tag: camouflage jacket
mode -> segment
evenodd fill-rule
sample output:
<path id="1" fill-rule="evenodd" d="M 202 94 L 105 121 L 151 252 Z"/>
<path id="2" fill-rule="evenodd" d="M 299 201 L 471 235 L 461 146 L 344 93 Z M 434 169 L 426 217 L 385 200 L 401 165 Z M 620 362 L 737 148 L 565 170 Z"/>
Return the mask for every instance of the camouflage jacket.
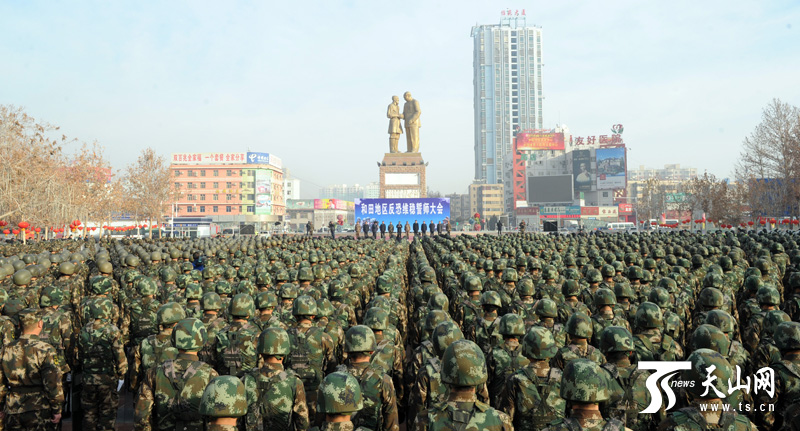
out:
<path id="1" fill-rule="evenodd" d="M 340 367 L 339 371 L 347 372 L 355 377 L 361 385 L 363 400 L 363 408 L 352 417 L 353 423 L 357 426 L 362 426 L 377 431 L 399 431 L 399 420 L 396 396 L 392 379 L 378 367 L 366 362 L 359 363 L 349 363 Z"/>
<path id="2" fill-rule="evenodd" d="M 566 401 L 560 397 L 561 370 L 547 366 L 546 362 L 534 362 L 518 370 L 507 379 L 505 389 L 501 396 L 500 409 L 508 413 L 517 431 L 532 431 L 539 430 L 552 421 L 563 417 L 566 410 Z M 540 377 L 537 372 L 540 368 L 547 375 Z"/>
<path id="3" fill-rule="evenodd" d="M 79 335 L 78 342 L 78 357 L 83 373 L 83 383 L 93 385 L 112 384 L 124 378 L 128 366 L 119 329 L 115 325 L 100 320 L 96 320 L 86 324 Z"/>
<path id="4" fill-rule="evenodd" d="M 223 375 L 232 375 L 240 377 L 257 366 L 258 356 L 256 349 L 260 332 L 258 327 L 247 321 L 234 321 L 229 326 L 218 333 L 216 339 L 216 347 L 215 345 L 216 357 L 215 368 Z"/>
<path id="5" fill-rule="evenodd" d="M 262 367 L 252 370 L 243 376 L 243 381 L 245 386 L 248 406 L 248 412 L 245 418 L 244 428 L 248 431 L 301 431 L 309 428 L 309 413 L 302 381 L 290 370 L 284 370 L 283 365 L 266 363 Z"/>
<path id="6" fill-rule="evenodd" d="M 611 397 L 605 405 L 607 412 L 604 416 L 620 420 L 628 427 L 635 431 L 646 431 L 650 429 L 663 418 L 663 411 L 656 414 L 638 414 L 648 406 L 651 400 L 651 395 L 644 385 L 651 373 L 645 370 L 638 370 L 636 364 L 629 364 L 623 367 L 613 363 L 606 363 L 601 366 L 609 374 L 610 380 Z"/>
<path id="7" fill-rule="evenodd" d="M 199 412 L 199 407 L 204 389 L 212 379 L 219 374 L 209 365 L 197 360 L 195 355 L 179 353 L 176 359 L 167 360 L 146 374 L 139 389 L 136 402 L 134 423 L 136 431 L 143 431 L 173 429 L 184 429 L 175 427 L 182 422 L 190 429 L 197 427 L 202 430 L 203 419 Z"/>
<path id="8" fill-rule="evenodd" d="M 488 405 L 477 400 L 474 394 L 470 397 L 459 397 L 452 393 L 447 402 L 435 405 L 424 414 L 417 417 L 416 431 L 440 431 L 451 430 L 474 431 L 512 431 L 513 427 L 509 418 L 506 414 L 492 408 Z"/>
<path id="9" fill-rule="evenodd" d="M 514 340 L 505 340 L 503 344 L 492 349 L 487 359 L 487 367 L 489 378 L 489 390 L 491 403 L 495 408 L 499 408 L 502 394 L 505 388 L 506 380 L 517 370 L 527 365 L 530 361 L 522 355 L 522 347 L 518 341 Z"/>
<path id="10" fill-rule="evenodd" d="M 587 344 L 585 347 L 574 344 L 569 344 L 559 349 L 555 356 L 550 361 L 550 366 L 563 370 L 566 365 L 566 363 L 573 359 L 582 358 L 591 360 L 600 365 L 606 362 L 605 356 L 593 346 Z"/>
<path id="11" fill-rule="evenodd" d="M 598 412 L 593 412 L 587 415 L 592 417 L 586 418 L 583 426 L 573 417 L 559 419 L 553 422 L 546 428 L 543 429 L 546 431 L 619 431 L 628 430 L 621 421 L 614 419 L 605 420 Z"/>
<path id="12" fill-rule="evenodd" d="M 54 348 L 48 344 L 39 340 L 38 335 L 21 335 L 18 339 L 5 346 L 2 352 L 2 366 L 0 370 L 0 405 L 6 414 L 17 414 L 37 410 L 46 410 L 51 409 L 54 413 L 58 412 L 61 404 L 64 400 L 61 371 L 57 361 L 57 354 Z"/>
<path id="13" fill-rule="evenodd" d="M 743 415 L 732 412 L 723 412 L 720 417 L 718 424 L 714 425 L 708 423 L 697 407 L 687 407 L 670 413 L 668 418 L 659 424 L 657 431 L 670 431 L 674 430 L 687 431 L 704 431 L 710 429 L 717 429 L 721 431 L 755 431 L 756 427 Z"/>
<path id="14" fill-rule="evenodd" d="M 786 355 L 780 361 L 769 364 L 775 373 L 775 382 L 774 393 L 771 397 L 767 391 L 761 391 L 757 397 L 756 403 L 775 405 L 775 412 L 766 412 L 758 416 L 760 426 L 766 429 L 782 430 L 787 429 L 794 429 L 800 423 L 800 355 Z"/>
<path id="15" fill-rule="evenodd" d="M 43 321 L 43 328 L 39 338 L 43 341 L 53 346 L 56 351 L 58 363 L 61 368 L 62 373 L 67 373 L 71 370 L 69 358 L 73 358 L 73 340 L 72 323 L 69 317 L 63 311 L 50 308 L 40 310 L 40 314 Z"/>

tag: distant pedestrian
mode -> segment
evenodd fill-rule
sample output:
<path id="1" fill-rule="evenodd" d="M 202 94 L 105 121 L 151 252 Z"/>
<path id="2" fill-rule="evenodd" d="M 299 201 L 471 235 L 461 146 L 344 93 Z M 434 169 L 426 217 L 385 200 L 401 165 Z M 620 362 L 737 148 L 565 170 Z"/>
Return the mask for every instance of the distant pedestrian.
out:
<path id="1" fill-rule="evenodd" d="M 501 235 L 502 233 L 502 231 L 503 225 L 501 221 L 498 221 L 497 223 L 497 227 L 498 235 Z"/>
<path id="2" fill-rule="evenodd" d="M 328 225 L 328 229 L 330 230 L 332 240 L 333 239 L 335 239 L 335 235 L 336 225 L 334 222 L 335 221 L 330 221 Z"/>
<path id="3" fill-rule="evenodd" d="M 407 220 L 404 227 L 405 233 L 405 237 L 406 239 L 410 239 L 410 232 L 411 228 Z"/>
<path id="4" fill-rule="evenodd" d="M 429 225 L 429 229 L 431 236 L 434 236 L 435 234 L 436 225 L 434 224 L 433 220 L 431 220 Z"/>
<path id="5" fill-rule="evenodd" d="M 357 219 L 354 226 L 355 226 L 354 232 L 355 234 L 355 239 L 358 240 L 360 239 L 360 219 Z"/>
<path id="6" fill-rule="evenodd" d="M 413 232 L 415 236 L 419 235 L 420 228 L 419 224 L 417 220 L 415 220 L 413 224 Z"/>

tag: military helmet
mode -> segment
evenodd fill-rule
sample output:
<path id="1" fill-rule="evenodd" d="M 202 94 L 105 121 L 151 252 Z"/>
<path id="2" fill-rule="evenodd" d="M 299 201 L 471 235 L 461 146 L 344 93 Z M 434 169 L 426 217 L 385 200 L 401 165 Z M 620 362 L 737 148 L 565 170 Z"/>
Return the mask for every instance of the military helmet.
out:
<path id="1" fill-rule="evenodd" d="M 350 265 L 350 267 L 348 272 L 351 278 L 361 278 L 363 275 L 363 271 L 360 265 L 355 263 Z"/>
<path id="2" fill-rule="evenodd" d="M 548 329 L 540 326 L 533 326 L 526 333 L 522 341 L 522 354 L 527 358 L 533 360 L 547 360 L 555 356 L 558 350 L 558 347 L 552 334 Z"/>
<path id="3" fill-rule="evenodd" d="M 600 288 L 595 292 L 594 297 L 594 306 L 598 309 L 604 306 L 612 306 L 617 304 L 616 297 L 613 291 L 607 288 Z"/>
<path id="4" fill-rule="evenodd" d="M 26 269 L 20 269 L 13 274 L 13 283 L 17 286 L 24 286 L 29 285 L 33 276 L 30 270 Z"/>
<path id="5" fill-rule="evenodd" d="M 257 294 L 255 301 L 256 309 L 260 310 L 277 307 L 278 303 L 277 296 L 273 292 L 269 291 L 265 291 Z"/>
<path id="6" fill-rule="evenodd" d="M 760 306 L 766 305 L 771 306 L 776 306 L 780 304 L 780 294 L 777 289 L 771 286 L 767 285 L 759 288 L 756 294 L 756 300 Z"/>
<path id="7" fill-rule="evenodd" d="M 670 297 L 669 292 L 665 289 L 661 287 L 657 287 L 652 289 L 648 297 L 649 301 L 654 303 L 662 309 L 666 309 L 671 307 Z"/>
<path id="8" fill-rule="evenodd" d="M 174 282 L 177 278 L 177 274 L 171 267 L 167 266 L 165 266 L 160 270 L 159 275 L 161 281 L 166 283 L 169 282 Z"/>
<path id="9" fill-rule="evenodd" d="M 478 386 L 486 382 L 488 377 L 485 358 L 479 346 L 473 342 L 465 339 L 454 342 L 447 347 L 442 358 L 442 369 L 441 374 L 442 382 L 456 386 Z"/>
<path id="10" fill-rule="evenodd" d="M 502 280 L 504 282 L 512 282 L 516 283 L 518 280 L 518 274 L 515 268 L 510 268 L 503 271 Z"/>
<path id="11" fill-rule="evenodd" d="M 525 333 L 525 324 L 523 319 L 517 314 L 511 313 L 507 313 L 500 318 L 499 327 L 498 329 L 500 334 L 504 336 L 523 336 Z"/>
<path id="12" fill-rule="evenodd" d="M 724 303 L 724 296 L 720 290 L 714 287 L 706 287 L 702 289 L 698 297 L 698 302 L 701 306 L 708 307 L 713 307 L 720 308 Z"/>
<path id="13" fill-rule="evenodd" d="M 440 310 L 430 310 L 427 314 L 425 320 L 424 329 L 428 335 L 429 334 L 432 333 L 436 326 L 442 322 L 449 320 L 451 320 L 449 316 L 446 311 Z"/>
<path id="14" fill-rule="evenodd" d="M 635 325 L 642 329 L 663 328 L 663 314 L 659 306 L 651 302 L 643 302 L 638 308 L 635 315 Z"/>
<path id="15" fill-rule="evenodd" d="M 587 403 L 598 403 L 608 400 L 610 396 L 610 392 L 608 386 L 608 379 L 604 371 L 594 361 L 587 359 L 579 358 L 567 362 L 562 375 L 560 391 L 560 397 L 568 401 Z"/>
<path id="16" fill-rule="evenodd" d="M 175 302 L 169 302 L 162 305 L 157 312 L 157 321 L 159 325 L 167 325 L 179 322 L 181 320 L 186 318 L 185 311 L 181 305 Z"/>
<path id="17" fill-rule="evenodd" d="M 463 289 L 467 292 L 476 291 L 482 291 L 483 289 L 480 278 L 474 275 L 470 275 L 465 278 Z"/>
<path id="18" fill-rule="evenodd" d="M 773 337 L 776 347 L 782 352 L 796 350 L 800 350 L 800 323 L 796 322 L 782 322 L 775 329 Z"/>
<path id="19" fill-rule="evenodd" d="M 601 272 L 595 269 L 592 269 L 587 272 L 586 277 L 587 281 L 592 284 L 596 283 L 600 283 L 602 280 L 602 276 Z"/>
<path id="20" fill-rule="evenodd" d="M 268 327 L 259 335 L 257 348 L 259 354 L 274 356 L 285 356 L 289 354 L 291 350 L 291 343 L 287 331 L 279 327 Z"/>
<path id="21" fill-rule="evenodd" d="M 375 291 L 377 295 L 391 293 L 393 285 L 391 278 L 388 275 L 384 274 L 377 278 L 376 283 L 376 287 Z"/>
<path id="22" fill-rule="evenodd" d="M 345 372 L 335 372 L 326 376 L 323 380 L 319 388 L 318 397 L 317 411 L 324 414 L 351 414 L 362 409 L 363 405 L 361 388 L 358 380 L 351 375 Z"/>
<path id="23" fill-rule="evenodd" d="M 694 331 L 691 336 L 689 343 L 691 350 L 695 350 L 703 348 L 713 350 L 727 357 L 730 349 L 731 341 L 719 327 L 709 324 L 700 324 Z"/>
<path id="24" fill-rule="evenodd" d="M 735 331 L 735 322 L 733 318 L 730 314 L 723 310 L 716 309 L 709 311 L 706 315 L 704 323 L 713 325 L 722 330 L 722 332 L 727 334 Z"/>
<path id="25" fill-rule="evenodd" d="M 532 278 L 524 277 L 520 281 L 517 285 L 516 289 L 519 296 L 533 296 L 535 293 L 535 289 Z"/>
<path id="26" fill-rule="evenodd" d="M 207 340 L 207 330 L 201 320 L 194 318 L 186 318 L 177 322 L 172 334 L 172 340 L 176 349 L 186 351 L 197 351 L 204 347 Z"/>
<path id="27" fill-rule="evenodd" d="M 435 281 L 436 277 L 436 274 L 434 269 L 429 266 L 428 266 L 421 268 L 421 272 L 419 276 L 421 282 L 427 283 L 431 283 Z"/>
<path id="28" fill-rule="evenodd" d="M 601 276 L 605 278 L 612 277 L 615 275 L 615 271 L 614 267 L 610 264 L 604 264 L 601 268 L 600 270 Z"/>
<path id="29" fill-rule="evenodd" d="M 621 352 L 631 352 L 635 350 L 633 337 L 629 330 L 626 328 L 618 326 L 610 326 L 605 328 L 601 331 L 599 336 L 600 340 L 600 350 L 607 355 L 610 353 Z"/>
<path id="30" fill-rule="evenodd" d="M 256 274 L 256 285 L 261 286 L 266 286 L 271 285 L 271 278 L 269 273 L 265 271 L 263 271 Z"/>
<path id="31" fill-rule="evenodd" d="M 367 326 L 374 331 L 376 330 L 383 331 L 387 329 L 388 325 L 388 320 L 389 316 L 388 311 L 380 307 L 370 307 L 366 312 L 363 319 L 363 324 Z"/>
<path id="32" fill-rule="evenodd" d="M 203 289 L 199 284 L 195 283 L 187 283 L 185 290 L 185 296 L 187 300 L 201 300 L 203 293 Z"/>
<path id="33" fill-rule="evenodd" d="M 481 296 L 481 305 L 485 306 L 488 305 L 495 306 L 501 309 L 502 305 L 502 301 L 500 296 L 497 292 L 493 291 L 485 291 Z"/>
<path id="34" fill-rule="evenodd" d="M 309 281 L 309 282 L 314 280 L 314 276 L 311 268 L 309 267 L 301 267 L 298 272 L 297 280 L 302 281 Z"/>
<path id="35" fill-rule="evenodd" d="M 349 328 L 345 335 L 345 352 L 350 353 L 363 352 L 371 352 L 376 350 L 376 340 L 372 329 L 364 325 L 357 325 Z"/>
<path id="36" fill-rule="evenodd" d="M 431 341 L 433 345 L 434 351 L 437 357 L 441 358 L 449 345 L 456 341 L 464 338 L 463 333 L 457 324 L 451 321 L 445 321 L 438 324 L 434 329 L 431 335 Z"/>
<path id="37" fill-rule="evenodd" d="M 200 404 L 199 409 L 200 414 L 213 418 L 240 417 L 246 415 L 248 406 L 247 403 L 245 387 L 241 380 L 235 376 L 220 376 L 214 378 L 206 387 L 203 393 Z"/>
<path id="38" fill-rule="evenodd" d="M 111 319 L 113 312 L 113 305 L 112 301 L 108 298 L 101 297 L 99 298 L 94 298 L 90 303 L 89 309 L 90 313 L 94 319 Z M 12 303 L 10 301 L 6 303 L 6 308 Z M 4 315 L 6 310 L 4 309 Z"/>
<path id="39" fill-rule="evenodd" d="M 181 271 L 185 272 L 189 272 L 193 270 L 194 268 L 193 264 L 190 262 L 183 262 L 180 267 L 181 267 Z"/>
<path id="40" fill-rule="evenodd" d="M 715 390 L 727 396 L 728 392 L 728 384 L 729 380 L 732 376 L 730 363 L 719 353 L 713 350 L 705 348 L 701 348 L 692 352 L 686 360 L 691 363 L 691 368 L 682 372 L 681 375 L 682 380 L 694 382 L 694 384 L 685 389 L 688 393 L 698 398 L 706 397 L 711 398 L 717 398 Z M 709 384 L 713 385 L 714 390 L 706 387 Z"/>
<path id="41" fill-rule="evenodd" d="M 575 337 L 588 339 L 592 337 L 593 329 L 591 319 L 585 314 L 581 312 L 578 312 L 571 315 L 566 322 L 566 333 Z"/>
<path id="42" fill-rule="evenodd" d="M 222 302 L 220 297 L 217 293 L 213 292 L 208 292 L 203 295 L 201 301 L 201 306 L 204 311 L 210 311 L 219 310 L 223 308 Z"/>
<path id="43" fill-rule="evenodd" d="M 566 298 L 579 295 L 581 291 L 581 287 L 578 281 L 570 279 L 571 280 L 565 280 L 561 287 L 562 295 Z"/>
<path id="44" fill-rule="evenodd" d="M 155 295 L 158 291 L 158 287 L 155 281 L 149 277 L 143 276 L 136 283 L 137 289 L 142 296 L 146 296 Z"/>
<path id="45" fill-rule="evenodd" d="M 74 274 L 76 269 L 74 264 L 71 262 L 63 262 L 59 264 L 59 270 L 60 274 L 65 275 L 72 275 Z"/>
<path id="46" fill-rule="evenodd" d="M 215 283 L 214 287 L 216 292 L 221 295 L 229 295 L 233 293 L 233 288 L 229 282 L 225 280 L 220 280 Z"/>
<path id="47" fill-rule="evenodd" d="M 558 273 L 555 267 L 551 265 L 549 265 L 543 269 L 542 279 L 547 280 L 551 279 L 555 279 L 558 277 Z"/>
<path id="48" fill-rule="evenodd" d="M 626 283 L 616 283 L 614 287 L 614 292 L 618 302 L 620 299 L 625 298 L 632 299 L 636 298 L 636 294 L 634 292 L 633 288 L 630 284 Z"/>
<path id="49" fill-rule="evenodd" d="M 280 299 L 296 299 L 298 296 L 298 292 L 296 287 L 291 283 L 285 283 L 281 286 L 280 293 Z"/>
<path id="50" fill-rule="evenodd" d="M 299 297 L 293 302 L 292 309 L 292 315 L 297 316 L 314 316 L 318 315 L 318 310 L 316 302 L 312 296 L 304 295 Z"/>
<path id="51" fill-rule="evenodd" d="M 534 313 L 540 318 L 557 318 L 557 307 L 556 303 L 552 300 L 547 298 L 539 299 L 534 306 Z"/>
<path id="52" fill-rule="evenodd" d="M 241 293 L 234 296 L 231 300 L 228 307 L 229 313 L 230 316 L 247 318 L 248 317 L 252 317 L 255 313 L 255 305 L 252 297 L 249 294 Z"/>
<path id="53" fill-rule="evenodd" d="M 777 309 L 773 310 L 770 310 L 765 314 L 764 321 L 763 331 L 770 336 L 773 336 L 775 328 L 781 323 L 791 321 L 790 316 L 783 311 Z"/>
<path id="54" fill-rule="evenodd" d="M 431 310 L 442 310 L 447 311 L 449 307 L 449 300 L 445 294 L 440 292 L 438 292 L 430 296 L 428 303 L 428 308 Z"/>

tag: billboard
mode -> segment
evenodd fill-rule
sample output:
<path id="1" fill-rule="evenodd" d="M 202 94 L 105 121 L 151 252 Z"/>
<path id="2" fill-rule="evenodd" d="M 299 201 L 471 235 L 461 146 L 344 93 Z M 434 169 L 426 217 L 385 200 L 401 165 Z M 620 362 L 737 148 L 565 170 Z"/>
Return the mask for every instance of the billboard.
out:
<path id="1" fill-rule="evenodd" d="M 524 150 L 535 151 L 540 150 L 565 150 L 564 136 L 563 133 L 518 133 L 516 137 L 517 141 L 517 150 Z"/>
<path id="2" fill-rule="evenodd" d="M 574 185 L 575 191 L 591 191 L 594 185 L 595 175 L 592 170 L 591 159 L 591 154 L 590 150 L 576 150 L 572 152 L 572 165 L 574 180 Z"/>
<path id="3" fill-rule="evenodd" d="M 255 169 L 255 215 L 268 215 L 272 214 L 272 170 L 266 169 Z"/>
<path id="4" fill-rule="evenodd" d="M 534 176 L 528 177 L 528 202 L 533 204 L 564 203 L 573 201 L 573 175 L 557 175 L 555 176 Z"/>
<path id="5" fill-rule="evenodd" d="M 596 150 L 597 170 L 597 189 L 620 189 L 626 187 L 626 170 L 625 147 L 621 146 L 612 148 L 599 148 Z"/>
<path id="6" fill-rule="evenodd" d="M 225 152 L 221 153 L 217 152 L 211 153 L 189 152 L 191 153 L 172 153 L 171 162 L 173 164 L 198 165 L 215 164 L 243 164 L 247 162 L 247 158 L 245 153 L 234 152 L 234 153 Z"/>
<path id="7" fill-rule="evenodd" d="M 286 202 L 286 209 L 290 209 L 293 210 L 297 209 L 306 210 L 310 210 L 314 208 L 314 199 L 288 199 Z"/>
<path id="8" fill-rule="evenodd" d="M 366 219 L 395 224 L 408 222 L 413 225 L 414 220 L 437 223 L 450 217 L 450 203 L 449 198 L 399 198 L 395 199 L 355 199 L 355 218 L 362 220 Z"/>
<path id="9" fill-rule="evenodd" d="M 246 159 L 248 164 L 268 164 L 279 168 L 283 167 L 281 165 L 282 161 L 277 157 L 273 155 L 268 153 L 258 152 L 248 152 L 246 155 Z"/>
<path id="10" fill-rule="evenodd" d="M 314 202 L 313 208 L 319 210 L 329 209 L 338 210 L 348 210 L 348 201 L 337 199 L 315 199 Z"/>

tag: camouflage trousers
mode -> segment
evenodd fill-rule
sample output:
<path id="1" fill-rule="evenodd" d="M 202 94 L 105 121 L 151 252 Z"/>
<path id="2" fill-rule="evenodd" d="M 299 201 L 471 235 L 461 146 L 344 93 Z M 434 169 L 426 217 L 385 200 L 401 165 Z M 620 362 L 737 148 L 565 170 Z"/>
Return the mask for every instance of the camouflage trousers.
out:
<path id="1" fill-rule="evenodd" d="M 53 415 L 50 410 L 36 410 L 17 414 L 10 414 L 6 416 L 4 431 L 28 430 L 37 431 L 51 431 L 56 430 L 57 425 L 51 422 Z"/>
<path id="2" fill-rule="evenodd" d="M 116 385 L 95 385 L 85 384 L 81 396 L 81 405 L 84 415 L 84 427 L 89 430 L 106 431 L 114 431 L 119 403 L 119 394 L 116 389 Z"/>

